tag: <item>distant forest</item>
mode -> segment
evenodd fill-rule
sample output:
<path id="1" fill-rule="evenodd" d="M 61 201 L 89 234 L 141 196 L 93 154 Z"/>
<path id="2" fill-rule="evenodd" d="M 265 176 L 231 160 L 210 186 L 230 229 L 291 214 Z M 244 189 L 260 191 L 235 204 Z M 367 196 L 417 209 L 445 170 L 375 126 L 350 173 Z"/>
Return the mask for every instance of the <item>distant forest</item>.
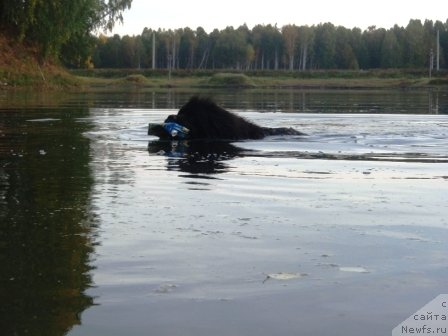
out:
<path id="1" fill-rule="evenodd" d="M 406 27 L 395 26 L 389 29 L 379 28 L 372 26 L 363 31 L 358 28 L 349 29 L 329 23 L 307 26 L 286 25 L 280 28 L 272 25 L 257 25 L 250 30 L 245 24 L 237 28 L 229 27 L 208 33 L 201 26 L 195 30 L 188 28 L 172 30 L 153 30 L 145 28 L 141 35 L 133 36 L 91 37 L 94 46 L 87 59 L 66 57 L 64 62 L 71 67 L 128 68 L 187 69 L 222 69 L 251 70 L 282 70 L 351 69 L 420 68 L 427 67 L 432 63 L 436 68 L 437 40 L 437 32 L 439 32 L 440 68 L 446 67 L 448 60 L 448 22 L 411 20 Z M 155 57 L 153 65 L 153 37 L 155 48 Z"/>

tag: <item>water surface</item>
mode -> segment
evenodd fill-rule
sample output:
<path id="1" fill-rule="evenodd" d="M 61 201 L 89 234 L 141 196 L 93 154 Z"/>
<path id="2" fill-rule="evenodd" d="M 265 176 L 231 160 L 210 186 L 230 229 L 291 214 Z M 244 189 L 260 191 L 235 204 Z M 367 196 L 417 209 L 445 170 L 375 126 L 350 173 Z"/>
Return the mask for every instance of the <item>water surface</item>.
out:
<path id="1" fill-rule="evenodd" d="M 146 134 L 146 124 L 163 120 L 196 92 L 159 91 L 59 95 L 55 97 L 1 93 L 0 128 L 0 297 L 4 303 L 0 309 L 0 325 L 4 335 L 289 335 L 294 334 L 383 335 L 437 295 L 446 292 L 448 252 L 446 245 L 448 219 L 448 93 L 443 91 L 208 91 L 220 104 L 261 125 L 297 128 L 308 135 L 297 137 L 273 137 L 262 140 L 227 143 L 163 143 Z"/>

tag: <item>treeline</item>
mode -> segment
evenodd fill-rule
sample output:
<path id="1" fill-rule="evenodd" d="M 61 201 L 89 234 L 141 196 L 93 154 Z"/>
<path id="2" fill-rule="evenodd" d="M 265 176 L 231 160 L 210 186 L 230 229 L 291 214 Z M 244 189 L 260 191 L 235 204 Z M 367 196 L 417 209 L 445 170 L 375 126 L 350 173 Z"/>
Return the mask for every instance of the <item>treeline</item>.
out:
<path id="1" fill-rule="evenodd" d="M 433 57 L 433 63 L 436 67 L 437 37 L 438 31 L 440 44 L 440 68 L 445 67 L 448 61 L 448 22 L 411 20 L 406 27 L 395 26 L 389 29 L 379 28 L 373 26 L 364 31 L 358 28 L 349 29 L 329 23 L 310 26 L 287 25 L 280 28 L 272 25 L 258 25 L 251 29 L 244 25 L 237 28 L 229 27 L 222 30 L 216 29 L 208 34 L 201 26 L 195 30 L 188 28 L 172 30 L 153 30 L 145 28 L 141 35 L 133 36 L 92 37 L 95 46 L 87 63 L 71 62 L 71 67 L 120 68 L 132 68 L 183 69 L 289 70 L 342 69 L 411 68 L 429 67 L 431 50 Z"/>
<path id="2" fill-rule="evenodd" d="M 101 29 L 110 29 L 116 21 L 122 21 L 122 12 L 131 6 L 132 0 L 0 0 L 0 34 L 5 34 L 19 41 L 37 46 L 37 52 L 42 62 L 50 57 L 59 59 L 67 66 L 75 68 L 93 67 L 100 68 L 210 69 L 267 70 L 360 69 L 395 68 L 422 68 L 436 62 L 435 57 L 437 49 L 436 38 L 438 31 L 440 38 L 440 67 L 446 67 L 448 62 L 448 22 L 411 20 L 406 27 L 395 26 L 389 29 L 371 27 L 363 31 L 359 28 L 349 29 L 329 23 L 310 26 L 287 25 L 282 27 L 267 25 L 257 25 L 250 30 L 245 24 L 237 28 L 229 27 L 207 33 L 201 26 L 195 30 L 188 28 L 169 30 L 153 30 L 145 28 L 141 34 L 136 36 L 96 36 L 91 34 Z M 430 55 L 432 49 L 432 61 Z"/>

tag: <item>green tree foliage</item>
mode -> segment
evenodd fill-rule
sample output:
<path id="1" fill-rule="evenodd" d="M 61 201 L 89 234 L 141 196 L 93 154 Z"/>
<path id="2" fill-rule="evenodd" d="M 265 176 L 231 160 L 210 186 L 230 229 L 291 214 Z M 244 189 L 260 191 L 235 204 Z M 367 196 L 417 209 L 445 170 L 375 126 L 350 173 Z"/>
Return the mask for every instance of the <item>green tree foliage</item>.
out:
<path id="1" fill-rule="evenodd" d="M 380 66 L 383 68 L 397 68 L 402 67 L 401 61 L 403 57 L 402 53 L 403 49 L 399 42 L 398 37 L 396 31 L 400 31 L 398 27 L 396 29 L 392 29 L 387 31 L 381 43 L 381 53 Z"/>
<path id="2" fill-rule="evenodd" d="M 195 51 L 197 46 L 197 42 L 195 38 L 193 30 L 189 28 L 185 28 L 180 34 L 179 51 L 179 67 L 184 68 L 192 68 L 195 63 Z"/>
<path id="3" fill-rule="evenodd" d="M 195 60 L 195 64 L 192 66 L 200 69 L 207 68 L 208 61 L 210 53 L 212 40 L 211 39 L 202 27 L 198 27 L 194 33 L 196 41 Z"/>
<path id="4" fill-rule="evenodd" d="M 288 68 L 291 72 L 294 68 L 295 61 L 296 49 L 298 34 L 298 27 L 294 25 L 287 25 L 282 28 L 282 36 L 284 41 L 285 49 L 285 55 L 287 59 L 288 67 Z"/>
<path id="5" fill-rule="evenodd" d="M 429 66 L 429 57 L 431 48 L 435 58 L 437 30 L 440 35 L 440 66 L 445 68 L 448 57 L 448 22 L 411 20 L 406 27 L 395 26 L 387 30 L 373 26 L 364 31 L 358 28 L 349 29 L 329 23 L 320 24 L 316 26 L 305 26 L 287 25 L 280 28 L 270 25 L 257 25 L 251 30 L 245 25 L 236 28 L 228 27 L 222 30 L 215 30 L 209 34 L 200 26 L 194 31 L 189 28 L 173 30 L 160 30 L 155 31 L 145 28 L 141 35 L 131 37 L 127 36 L 98 37 L 94 54 L 94 63 L 96 67 L 114 68 L 127 67 L 151 67 L 153 36 L 156 41 L 156 68 L 167 68 L 170 60 L 172 68 L 187 69 L 210 69 L 271 70 L 282 69 L 292 71 L 300 71 L 316 69 L 355 69 L 390 68 L 421 68 Z"/>
<path id="6" fill-rule="evenodd" d="M 336 67 L 335 53 L 336 51 L 336 28 L 333 24 L 329 23 L 319 24 L 315 29 L 315 37 L 314 41 L 315 57 L 316 57 L 315 62 L 317 68 L 326 69 L 332 69 Z"/>
<path id="7" fill-rule="evenodd" d="M 220 33 L 216 41 L 216 44 L 214 48 L 213 57 L 215 66 L 222 68 L 232 68 L 241 69 L 246 62 L 245 55 L 246 57 L 246 45 L 247 47 L 246 31 L 242 29 L 240 30 L 236 30 L 232 27 L 228 27 Z"/>
<path id="8" fill-rule="evenodd" d="M 315 33 L 313 28 L 306 26 L 302 26 L 298 28 L 299 40 L 299 46 L 300 50 L 299 55 L 300 56 L 299 63 L 299 69 L 304 70 L 308 69 L 310 67 L 309 60 L 313 58 L 314 54 L 313 53 L 312 43 L 313 43 L 315 37 Z"/>
<path id="9" fill-rule="evenodd" d="M 104 68 L 151 68 L 154 60 L 155 68 L 199 69 L 278 70 L 301 71 L 318 69 L 422 68 L 429 66 L 431 49 L 435 58 L 437 31 L 440 36 L 440 67 L 446 67 L 448 60 L 448 22 L 411 20 L 406 27 L 395 26 L 389 29 L 372 26 L 363 31 L 359 28 L 349 29 L 329 23 L 310 26 L 287 25 L 282 27 L 270 25 L 257 25 L 250 30 L 245 24 L 237 28 L 229 27 L 208 33 L 201 27 L 170 30 L 153 30 L 146 28 L 137 36 L 95 36 L 91 34 L 112 28 L 115 22 L 122 20 L 122 12 L 131 6 L 131 0 L 0 0 L 0 29 L 20 41 L 36 43 L 39 47 L 41 61 L 51 56 L 61 59 L 66 66 L 75 67 L 94 66 Z"/>
<path id="10" fill-rule="evenodd" d="M 406 41 L 405 58 L 406 62 L 409 67 L 417 67 L 421 64 L 425 64 L 425 59 L 428 52 L 429 51 L 419 47 L 424 45 L 424 33 L 423 26 L 420 20 L 411 20 L 406 28 Z"/>
<path id="11" fill-rule="evenodd" d="M 279 59 L 283 46 L 283 39 L 280 30 L 276 26 L 268 25 L 266 26 L 258 25 L 253 28 L 251 36 L 252 48 L 254 52 L 253 59 L 255 68 L 266 69 L 278 69 L 280 60 Z"/>
<path id="12" fill-rule="evenodd" d="M 358 61 L 353 49 L 352 44 L 351 31 L 343 27 L 337 27 L 335 33 L 335 43 L 334 56 L 335 64 L 336 68 L 341 69 L 359 69 Z"/>
<path id="13" fill-rule="evenodd" d="M 365 39 L 363 37 L 363 32 L 358 28 L 353 28 L 351 32 L 351 45 L 356 58 L 360 69 L 365 69 L 370 68 L 368 50 L 367 48 Z"/>
<path id="14" fill-rule="evenodd" d="M 72 54 L 74 59 L 83 57 L 82 53 L 89 49 L 85 44 L 91 32 L 100 28 L 111 29 L 116 21 L 122 20 L 122 11 L 130 7 L 132 0 L 14 0 L 0 0 L 0 27 L 20 40 L 37 43 L 42 59 L 51 55 L 59 57 L 63 48 L 67 47 L 64 58 Z M 81 50 L 79 54 L 74 53 L 76 49 Z"/>

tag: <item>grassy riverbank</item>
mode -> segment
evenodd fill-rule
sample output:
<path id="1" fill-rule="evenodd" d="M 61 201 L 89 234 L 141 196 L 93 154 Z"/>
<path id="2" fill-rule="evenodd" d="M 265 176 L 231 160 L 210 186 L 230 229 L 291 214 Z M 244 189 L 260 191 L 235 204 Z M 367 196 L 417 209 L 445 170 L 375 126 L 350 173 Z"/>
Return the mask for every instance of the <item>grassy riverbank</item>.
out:
<path id="1" fill-rule="evenodd" d="M 446 73 L 430 79 L 419 72 L 389 71 L 352 71 L 325 71 L 300 73 L 279 71 L 258 73 L 254 72 L 243 73 L 231 72 L 173 72 L 170 76 L 162 71 L 151 72 L 147 71 L 121 70 L 117 71 L 93 70 L 78 70 L 68 71 L 63 68 L 53 64 L 40 65 L 38 62 L 26 61 L 20 64 L 0 66 L 0 89 L 70 90 L 79 91 L 119 89 L 182 88 L 282 88 L 341 89 L 410 88 L 421 88 L 448 85 L 448 77 Z"/>
<path id="2" fill-rule="evenodd" d="M 71 74 L 57 63 L 49 59 L 44 61 L 40 60 L 38 55 L 38 51 L 36 46 L 18 42 L 14 39 L 8 37 L 0 33 L 0 90 L 17 89 L 28 88 L 38 90 L 61 90 L 69 87 L 74 88 L 79 87 L 80 82 L 78 78 Z"/>
<path id="3" fill-rule="evenodd" d="M 223 72 L 211 71 L 173 71 L 170 75 L 167 71 L 161 70 L 103 69 L 96 70 L 75 70 L 70 73 L 79 80 L 81 87 L 101 89 L 122 87 L 135 88 L 164 88 L 168 87 L 181 88 L 189 88 L 193 87 L 200 88 L 222 88 L 226 87 L 243 88 L 339 88 L 343 89 L 358 88 L 414 88 L 448 84 L 447 72 L 440 72 L 431 81 L 422 70 L 383 70 L 361 71 L 312 71 L 302 72 L 272 71 Z"/>

